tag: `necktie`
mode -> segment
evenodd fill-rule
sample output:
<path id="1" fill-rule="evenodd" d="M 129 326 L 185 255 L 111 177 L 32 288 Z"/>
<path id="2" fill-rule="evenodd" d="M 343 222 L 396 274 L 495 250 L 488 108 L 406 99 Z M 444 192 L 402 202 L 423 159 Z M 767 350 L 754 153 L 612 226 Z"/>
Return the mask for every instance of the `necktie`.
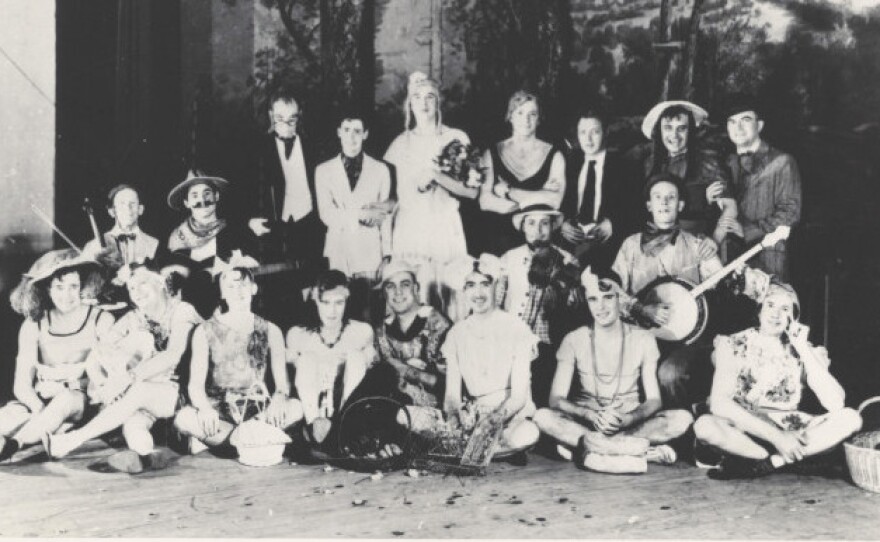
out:
<path id="1" fill-rule="evenodd" d="M 741 168 L 748 173 L 752 173 L 754 166 L 754 152 L 746 152 L 738 156 L 739 162 Z"/>
<path id="2" fill-rule="evenodd" d="M 354 190 L 360 175 L 362 166 L 361 155 L 351 158 L 343 155 L 343 164 L 350 186 L 351 190 Z"/>
<path id="3" fill-rule="evenodd" d="M 296 138 L 295 136 L 291 138 L 286 138 L 278 137 L 276 138 L 284 143 L 285 151 L 285 159 L 289 159 L 292 152 Z"/>
<path id="4" fill-rule="evenodd" d="M 578 216 L 578 222 L 582 224 L 588 224 L 594 222 L 594 216 L 596 181 L 595 160 L 590 160 L 588 164 L 586 183 L 581 205 Z"/>

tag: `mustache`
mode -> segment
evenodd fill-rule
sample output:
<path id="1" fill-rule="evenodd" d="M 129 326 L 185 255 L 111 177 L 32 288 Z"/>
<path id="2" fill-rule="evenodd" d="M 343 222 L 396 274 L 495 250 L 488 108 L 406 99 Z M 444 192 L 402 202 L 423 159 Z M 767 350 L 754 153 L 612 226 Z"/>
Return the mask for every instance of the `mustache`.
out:
<path id="1" fill-rule="evenodd" d="M 212 201 L 201 201 L 194 203 L 191 207 L 195 209 L 205 208 L 212 207 L 216 206 L 216 202 Z"/>

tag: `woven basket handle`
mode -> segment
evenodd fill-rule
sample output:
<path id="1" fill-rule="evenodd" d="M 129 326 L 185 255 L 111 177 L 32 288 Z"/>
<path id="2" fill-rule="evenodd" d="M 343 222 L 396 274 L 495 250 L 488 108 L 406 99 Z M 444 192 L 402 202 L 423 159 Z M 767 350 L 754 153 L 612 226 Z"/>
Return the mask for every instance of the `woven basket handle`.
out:
<path id="1" fill-rule="evenodd" d="M 861 414 L 865 408 L 873 404 L 880 402 L 880 396 L 877 396 L 867 399 L 861 403 L 857 409 L 857 411 Z"/>

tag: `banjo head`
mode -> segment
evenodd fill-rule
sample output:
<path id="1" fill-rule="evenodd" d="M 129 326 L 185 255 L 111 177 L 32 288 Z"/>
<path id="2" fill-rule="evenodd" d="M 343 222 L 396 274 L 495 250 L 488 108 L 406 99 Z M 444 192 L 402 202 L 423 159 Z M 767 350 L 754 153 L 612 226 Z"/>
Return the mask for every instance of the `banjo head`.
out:
<path id="1" fill-rule="evenodd" d="M 695 286 L 687 280 L 674 277 L 661 277 L 644 288 L 637 297 L 640 302 L 646 304 L 662 303 L 670 306 L 670 318 L 668 324 L 649 330 L 659 339 L 672 342 L 684 342 L 689 344 L 696 340 L 705 328 L 708 314 L 708 307 L 705 299 L 702 295 L 695 299 L 690 292 Z"/>

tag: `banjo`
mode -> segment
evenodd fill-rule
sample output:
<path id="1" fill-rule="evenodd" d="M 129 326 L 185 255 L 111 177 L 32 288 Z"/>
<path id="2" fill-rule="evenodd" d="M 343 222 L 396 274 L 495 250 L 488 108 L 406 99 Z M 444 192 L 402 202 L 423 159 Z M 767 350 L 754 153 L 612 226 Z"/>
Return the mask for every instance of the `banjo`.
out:
<path id="1" fill-rule="evenodd" d="M 673 342 L 693 343 L 705 330 L 708 317 L 708 305 L 703 294 L 715 286 L 726 276 L 741 266 L 749 259 L 762 250 L 788 238 L 790 233 L 790 226 L 778 226 L 774 231 L 766 235 L 761 242 L 750 249 L 718 271 L 698 286 L 685 279 L 672 276 L 662 276 L 650 283 L 637 294 L 636 298 L 642 305 L 657 304 L 669 305 L 670 311 L 668 324 L 650 330 L 658 339 Z"/>

